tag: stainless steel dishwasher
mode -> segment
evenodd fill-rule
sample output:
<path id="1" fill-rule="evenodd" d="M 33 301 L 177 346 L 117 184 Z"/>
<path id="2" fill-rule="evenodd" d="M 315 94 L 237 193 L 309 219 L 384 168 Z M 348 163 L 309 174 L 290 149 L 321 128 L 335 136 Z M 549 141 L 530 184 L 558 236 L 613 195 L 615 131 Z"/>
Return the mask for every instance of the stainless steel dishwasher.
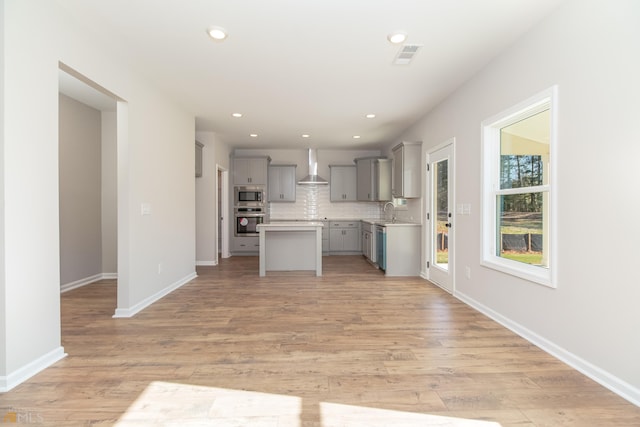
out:
<path id="1" fill-rule="evenodd" d="M 386 226 L 377 224 L 375 228 L 376 238 L 375 236 L 376 248 L 376 260 L 379 268 L 386 271 Z"/>

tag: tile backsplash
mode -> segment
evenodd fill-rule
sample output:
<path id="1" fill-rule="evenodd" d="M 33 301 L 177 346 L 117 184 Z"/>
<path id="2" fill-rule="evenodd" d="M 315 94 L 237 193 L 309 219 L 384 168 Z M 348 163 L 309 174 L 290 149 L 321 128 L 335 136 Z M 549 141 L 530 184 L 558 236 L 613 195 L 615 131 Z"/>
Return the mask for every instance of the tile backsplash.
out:
<path id="1" fill-rule="evenodd" d="M 296 202 L 292 203 L 269 203 L 269 212 L 271 219 L 300 219 L 307 220 L 328 218 L 333 219 L 360 218 L 382 218 L 382 203 L 368 202 L 330 202 L 330 190 L 328 185 L 296 185 Z"/>

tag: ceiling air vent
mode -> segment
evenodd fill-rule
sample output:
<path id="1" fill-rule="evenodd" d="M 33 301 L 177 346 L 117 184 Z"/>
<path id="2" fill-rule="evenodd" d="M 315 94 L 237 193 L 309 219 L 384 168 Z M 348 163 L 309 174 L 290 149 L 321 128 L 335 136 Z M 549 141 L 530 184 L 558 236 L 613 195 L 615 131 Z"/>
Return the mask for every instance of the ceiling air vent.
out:
<path id="1" fill-rule="evenodd" d="M 399 65 L 406 65 L 410 63 L 413 58 L 417 53 L 423 45 L 415 44 L 405 44 L 401 48 L 393 62 L 394 64 Z"/>

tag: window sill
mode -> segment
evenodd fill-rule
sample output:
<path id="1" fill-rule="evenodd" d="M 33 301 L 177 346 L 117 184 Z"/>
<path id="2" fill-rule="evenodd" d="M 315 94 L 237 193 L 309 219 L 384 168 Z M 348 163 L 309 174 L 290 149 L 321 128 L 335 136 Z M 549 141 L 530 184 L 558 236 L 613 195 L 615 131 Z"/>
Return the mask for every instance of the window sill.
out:
<path id="1" fill-rule="evenodd" d="M 552 273 L 549 268 L 539 267 L 526 264 L 515 261 L 507 260 L 497 257 L 491 257 L 491 258 L 481 260 L 481 265 L 485 267 L 505 273 L 522 279 L 554 289 L 557 287 L 555 283 L 552 279 Z"/>

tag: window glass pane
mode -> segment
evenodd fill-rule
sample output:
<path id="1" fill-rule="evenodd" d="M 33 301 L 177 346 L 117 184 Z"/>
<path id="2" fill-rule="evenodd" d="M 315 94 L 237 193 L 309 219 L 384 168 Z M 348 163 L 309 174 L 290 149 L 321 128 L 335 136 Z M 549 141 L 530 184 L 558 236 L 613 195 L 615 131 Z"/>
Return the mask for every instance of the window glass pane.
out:
<path id="1" fill-rule="evenodd" d="M 545 208 L 547 203 L 548 193 L 544 192 L 497 196 L 497 227 L 499 231 L 497 235 L 496 256 L 540 267 L 548 267 L 548 255 L 545 248 L 544 235 L 546 217 Z"/>
<path id="2" fill-rule="evenodd" d="M 548 162 L 549 154 L 550 120 L 549 109 L 500 129 L 500 189 L 519 188 L 547 184 L 548 178 L 546 174 L 544 164 Z"/>
<path id="3" fill-rule="evenodd" d="M 500 155 L 500 166 L 501 170 L 500 179 L 500 189 L 518 188 L 543 185 L 543 168 L 542 157 L 538 155 Z"/>
<path id="4" fill-rule="evenodd" d="M 449 223 L 448 176 L 448 160 L 443 160 L 434 164 L 435 187 L 434 191 L 436 195 L 436 222 L 437 232 L 433 234 L 437 240 L 435 246 L 437 249 L 435 263 L 444 269 L 448 269 L 448 229 L 447 224 Z"/>

